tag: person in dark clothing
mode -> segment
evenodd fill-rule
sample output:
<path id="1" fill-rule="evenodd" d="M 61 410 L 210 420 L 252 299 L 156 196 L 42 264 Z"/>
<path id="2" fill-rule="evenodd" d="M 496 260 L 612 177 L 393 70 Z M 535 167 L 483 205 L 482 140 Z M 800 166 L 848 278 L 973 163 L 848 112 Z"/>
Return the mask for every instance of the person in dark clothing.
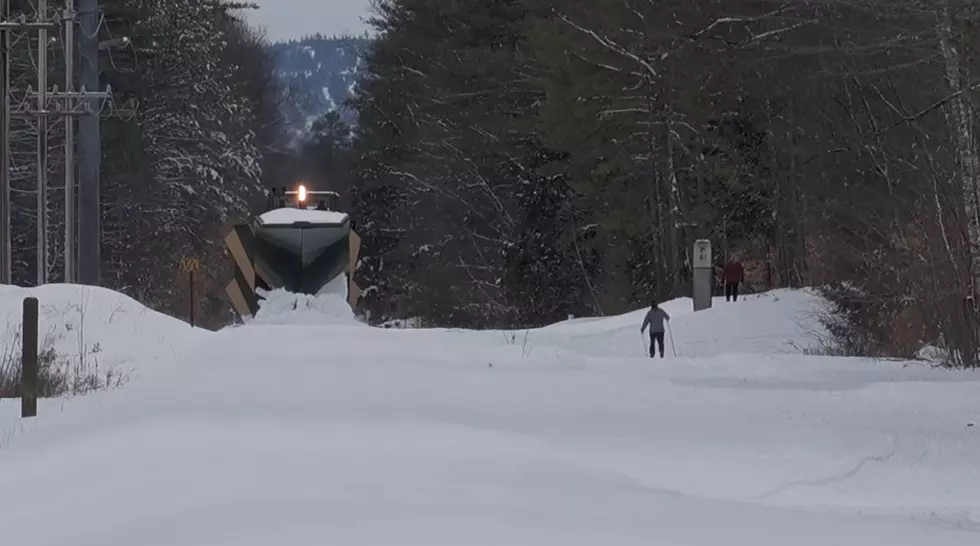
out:
<path id="1" fill-rule="evenodd" d="M 725 285 L 725 293 L 726 301 L 737 301 L 739 284 L 744 280 L 744 270 L 742 264 L 735 258 L 731 258 L 725 266 L 723 272 L 723 277 Z"/>
<path id="2" fill-rule="evenodd" d="M 669 314 L 658 306 L 658 301 L 651 301 L 651 307 L 645 317 L 641 326 L 641 333 L 645 333 L 648 326 L 650 329 L 650 342 L 649 353 L 651 358 L 656 356 L 654 344 L 657 343 L 660 358 L 664 358 L 664 347 L 665 323 L 669 322 L 670 318 Z"/>

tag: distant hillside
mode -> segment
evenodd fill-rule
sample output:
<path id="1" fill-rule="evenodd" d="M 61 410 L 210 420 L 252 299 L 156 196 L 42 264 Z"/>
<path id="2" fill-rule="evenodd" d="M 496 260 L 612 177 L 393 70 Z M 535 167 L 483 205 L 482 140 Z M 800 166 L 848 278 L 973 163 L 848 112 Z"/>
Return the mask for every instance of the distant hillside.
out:
<path id="1" fill-rule="evenodd" d="M 344 101 L 355 93 L 356 84 L 363 68 L 363 53 L 371 41 L 365 37 L 329 37 L 315 35 L 300 39 L 275 43 L 269 48 L 277 62 L 277 73 L 288 97 L 285 114 L 290 128 L 297 137 L 307 132 L 315 119 L 330 111 L 337 111 L 347 123 L 355 123 L 355 112 L 344 106 Z"/>

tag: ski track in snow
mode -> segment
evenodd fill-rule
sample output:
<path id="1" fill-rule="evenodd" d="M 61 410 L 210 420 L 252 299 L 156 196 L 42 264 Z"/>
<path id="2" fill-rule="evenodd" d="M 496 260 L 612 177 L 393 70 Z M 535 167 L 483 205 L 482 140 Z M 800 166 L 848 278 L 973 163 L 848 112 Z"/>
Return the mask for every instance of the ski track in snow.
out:
<path id="1" fill-rule="evenodd" d="M 261 316 L 245 325 L 207 334 L 159 314 L 142 331 L 134 321 L 110 322 L 107 303 L 89 315 L 87 327 L 115 347 L 114 359 L 135 372 L 123 388 L 70 400 L 42 400 L 39 419 L 16 420 L 17 401 L 0 401 L 0 528 L 12 545 L 256 545 L 293 540 L 305 544 L 636 544 L 699 545 L 736 544 L 971 545 L 980 540 L 980 406 L 977 374 L 939 371 L 920 364 L 802 355 L 798 349 L 812 345 L 812 315 L 820 301 L 808 291 L 775 291 L 693 314 L 689 298 L 666 303 L 678 357 L 648 360 L 639 328 L 644 310 L 613 318 L 577 319 L 530 331 L 386 330 L 358 324 L 343 305 L 344 287 L 338 284 L 317 298 L 273 292 Z M 80 288 L 37 288 L 42 301 L 59 301 Z M 6 305 L 18 305 L 24 291 L 0 287 Z"/>

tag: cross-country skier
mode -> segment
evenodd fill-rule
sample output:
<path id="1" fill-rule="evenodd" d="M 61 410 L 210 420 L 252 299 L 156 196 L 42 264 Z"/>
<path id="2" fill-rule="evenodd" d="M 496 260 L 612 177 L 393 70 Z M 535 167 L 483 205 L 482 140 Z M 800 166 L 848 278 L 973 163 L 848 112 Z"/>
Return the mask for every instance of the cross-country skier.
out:
<path id="1" fill-rule="evenodd" d="M 644 333 L 649 325 L 650 331 L 650 342 L 649 353 L 651 358 L 656 357 L 654 342 L 658 345 L 660 358 L 664 358 L 664 348 L 665 322 L 670 322 L 670 317 L 668 313 L 658 306 L 658 301 L 652 300 L 650 309 L 645 317 L 641 326 L 641 333 Z"/>
<path id="2" fill-rule="evenodd" d="M 725 285 L 725 293 L 726 301 L 737 301 L 739 284 L 744 280 L 744 270 L 742 265 L 737 258 L 732 257 L 725 266 L 723 272 L 723 278 Z"/>

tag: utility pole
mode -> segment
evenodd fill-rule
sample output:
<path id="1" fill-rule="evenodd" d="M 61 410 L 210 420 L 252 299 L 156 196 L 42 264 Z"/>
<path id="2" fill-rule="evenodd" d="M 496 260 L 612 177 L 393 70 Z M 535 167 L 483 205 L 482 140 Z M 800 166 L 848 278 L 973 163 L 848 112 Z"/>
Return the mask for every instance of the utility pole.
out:
<path id="1" fill-rule="evenodd" d="M 37 232 L 37 287 L 47 283 L 48 235 L 47 179 L 48 159 L 48 105 L 47 96 L 48 90 L 47 71 L 48 33 L 46 27 L 40 26 L 38 31 L 37 90 L 37 216 L 36 224 Z M 48 7 L 47 0 L 38 0 L 38 10 L 36 14 L 36 22 L 40 25 L 48 21 L 47 11 Z"/>
<path id="2" fill-rule="evenodd" d="M 110 92 L 98 92 L 97 72 L 94 91 L 87 91 L 83 85 L 81 92 L 74 92 L 75 32 L 74 25 L 78 24 L 78 14 L 75 9 L 75 0 L 66 0 L 60 23 L 48 16 L 48 0 L 39 0 L 35 15 L 32 21 L 22 15 L 13 20 L 9 17 L 10 0 L 0 0 L 0 28 L 4 35 L 1 40 L 4 65 L 2 84 L 3 114 L 0 141 L 4 168 L 0 169 L 3 199 L 0 205 L 0 228 L 4 229 L 0 257 L 6 262 L 1 273 L 7 275 L 0 282 L 11 282 L 10 222 L 10 143 L 11 137 L 9 121 L 12 117 L 32 117 L 37 119 L 37 285 L 47 283 L 48 248 L 48 206 L 47 201 L 48 179 L 48 128 L 51 118 L 63 118 L 66 122 L 65 195 L 66 199 L 65 258 L 65 282 L 74 282 L 76 261 L 75 238 L 75 133 L 74 118 L 93 119 L 97 127 L 99 120 L 99 102 L 111 97 Z M 10 35 L 14 32 L 36 32 L 38 37 L 37 58 L 37 91 L 28 88 L 25 98 L 16 110 L 11 108 L 10 56 L 11 48 Z M 49 30 L 54 30 L 63 25 L 65 32 L 66 91 L 48 90 L 48 62 Z M 93 24 L 91 38 L 94 42 L 97 56 L 98 41 Z M 35 110 L 25 106 L 31 98 L 35 101 Z"/>
<path id="3" fill-rule="evenodd" d="M 12 285 L 12 261 L 11 240 L 10 171 L 11 165 L 9 140 L 10 134 L 10 102 L 9 98 L 10 90 L 10 71 L 9 52 L 10 48 L 9 31 L 6 27 L 10 14 L 10 0 L 0 0 L 0 285 Z"/>
<path id="4" fill-rule="evenodd" d="M 78 277 L 81 284 L 101 286 L 101 221 L 100 172 L 102 153 L 100 123 L 100 104 L 93 99 L 88 106 L 90 114 L 80 119 L 78 150 L 79 155 L 78 236 Z M 98 0 L 79 0 L 80 30 L 80 87 L 83 92 L 98 91 L 100 87 L 99 46 L 99 17 Z"/>
<path id="5" fill-rule="evenodd" d="M 64 243 L 64 283 L 75 283 L 77 279 L 75 261 L 77 254 L 75 234 L 76 228 L 76 217 L 75 186 L 76 180 L 75 157 L 75 119 L 69 115 L 65 120 L 65 218 Z M 62 18 L 65 30 L 64 54 L 65 58 L 65 91 L 69 96 L 74 94 L 75 88 L 74 80 L 75 50 L 75 22 L 77 15 L 75 8 L 75 0 L 65 0 L 65 10 Z M 67 107 L 70 112 L 75 110 L 74 99 L 69 97 Z"/>

